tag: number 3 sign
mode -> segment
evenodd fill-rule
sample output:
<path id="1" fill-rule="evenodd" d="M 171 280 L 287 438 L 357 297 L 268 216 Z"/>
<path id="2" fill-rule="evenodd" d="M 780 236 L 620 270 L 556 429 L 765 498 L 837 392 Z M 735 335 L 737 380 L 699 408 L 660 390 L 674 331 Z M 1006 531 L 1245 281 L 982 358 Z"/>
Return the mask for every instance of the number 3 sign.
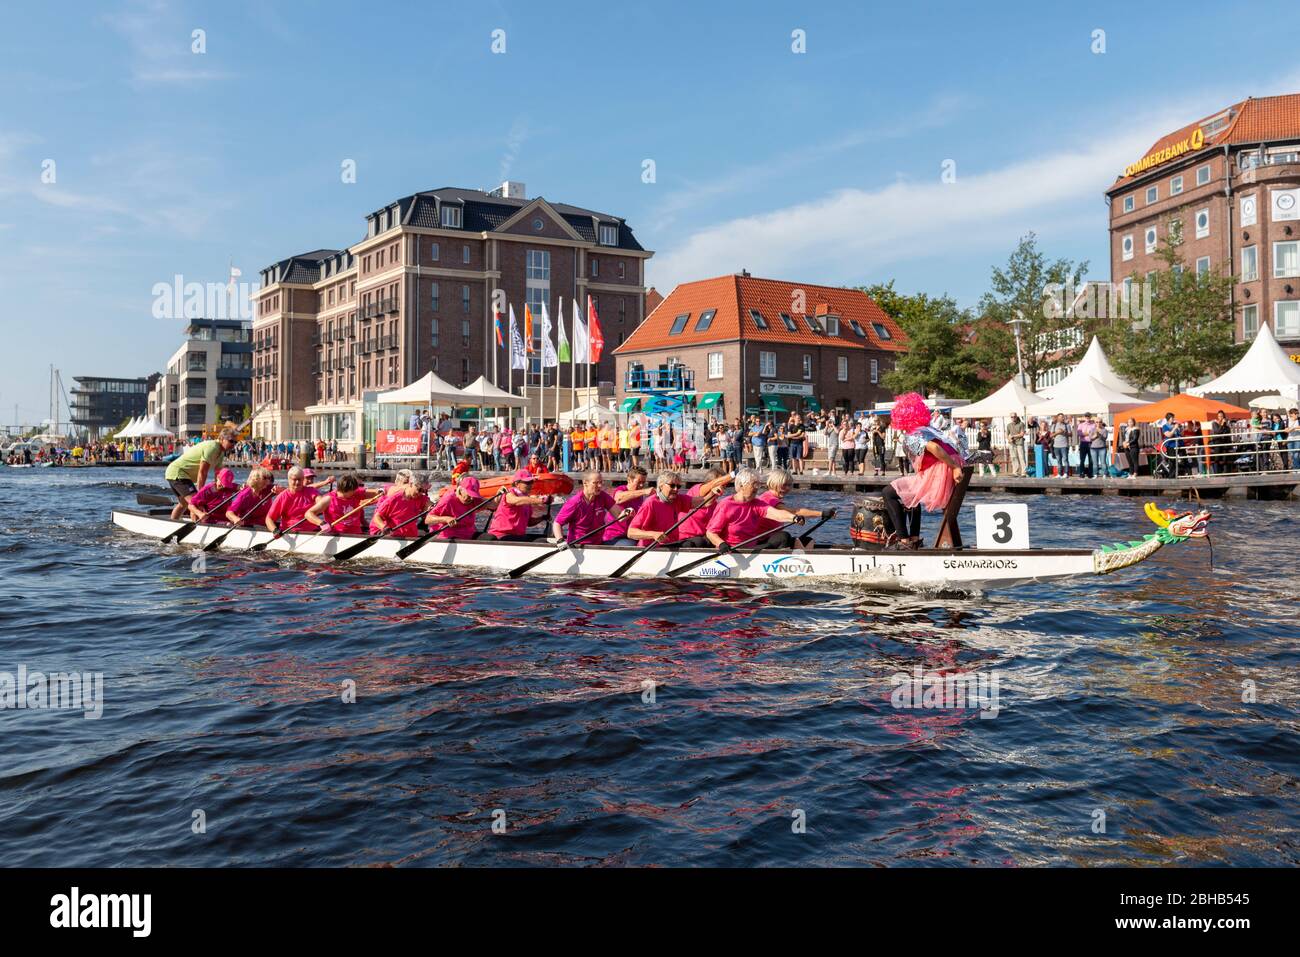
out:
<path id="1" fill-rule="evenodd" d="M 1029 549 L 1028 506 L 1023 503 L 1010 504 L 979 504 L 975 505 L 977 549 Z"/>

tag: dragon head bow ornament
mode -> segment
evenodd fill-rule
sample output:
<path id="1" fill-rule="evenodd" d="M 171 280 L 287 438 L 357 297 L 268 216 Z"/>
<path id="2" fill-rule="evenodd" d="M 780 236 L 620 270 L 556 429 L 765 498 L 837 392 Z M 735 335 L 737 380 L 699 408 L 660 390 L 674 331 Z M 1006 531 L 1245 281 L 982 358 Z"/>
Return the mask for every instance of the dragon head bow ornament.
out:
<path id="1" fill-rule="evenodd" d="M 1094 550 L 1094 571 L 1099 574 L 1106 574 L 1135 564 L 1149 557 L 1162 547 L 1186 541 L 1192 538 L 1208 538 L 1208 523 L 1211 517 L 1209 511 L 1189 512 L 1180 514 L 1171 509 L 1161 509 L 1154 502 L 1145 504 L 1145 515 L 1158 526 L 1156 532 L 1145 536 L 1139 540 L 1117 543 Z"/>

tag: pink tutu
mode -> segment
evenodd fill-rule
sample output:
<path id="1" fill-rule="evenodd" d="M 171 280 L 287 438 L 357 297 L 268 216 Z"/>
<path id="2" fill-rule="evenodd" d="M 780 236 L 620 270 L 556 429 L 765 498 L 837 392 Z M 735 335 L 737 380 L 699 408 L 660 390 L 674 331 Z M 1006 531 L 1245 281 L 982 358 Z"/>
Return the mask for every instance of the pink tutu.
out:
<path id="1" fill-rule="evenodd" d="M 922 456 L 931 463 L 913 474 L 899 477 L 891 483 L 903 505 L 908 508 L 920 505 L 930 512 L 941 511 L 946 507 L 955 486 L 951 467 L 932 456 Z"/>

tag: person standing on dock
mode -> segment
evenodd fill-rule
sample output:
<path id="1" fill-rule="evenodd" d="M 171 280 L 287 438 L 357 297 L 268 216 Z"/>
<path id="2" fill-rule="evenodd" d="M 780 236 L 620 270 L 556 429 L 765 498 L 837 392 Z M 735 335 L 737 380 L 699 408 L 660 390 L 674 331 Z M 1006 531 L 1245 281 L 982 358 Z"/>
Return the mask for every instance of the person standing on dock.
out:
<path id="1" fill-rule="evenodd" d="M 1130 417 L 1124 426 L 1120 438 L 1120 443 L 1123 447 L 1128 469 L 1128 478 L 1133 479 L 1138 478 L 1141 444 L 1141 431 L 1134 418 Z"/>
<path id="2" fill-rule="evenodd" d="M 1010 420 L 1006 428 L 1006 433 L 1009 449 L 1009 463 L 1011 475 L 1017 477 L 1025 477 L 1027 469 L 1026 448 L 1025 440 L 1026 436 L 1026 426 L 1021 420 L 1018 414 L 1013 412 L 1010 416 Z"/>
<path id="3" fill-rule="evenodd" d="M 207 483 L 210 471 L 221 468 L 225 455 L 233 451 L 237 438 L 235 428 L 224 428 L 216 439 L 199 442 L 190 446 L 168 465 L 164 476 L 178 500 L 171 513 L 171 519 L 178 520 L 186 512 L 189 500 L 199 488 Z"/>
<path id="4" fill-rule="evenodd" d="M 1069 463 L 1068 465 L 1071 431 L 1063 414 L 1059 413 L 1054 417 L 1050 430 L 1052 446 L 1052 451 L 1055 461 L 1058 477 L 1064 478 L 1069 476 Z"/>

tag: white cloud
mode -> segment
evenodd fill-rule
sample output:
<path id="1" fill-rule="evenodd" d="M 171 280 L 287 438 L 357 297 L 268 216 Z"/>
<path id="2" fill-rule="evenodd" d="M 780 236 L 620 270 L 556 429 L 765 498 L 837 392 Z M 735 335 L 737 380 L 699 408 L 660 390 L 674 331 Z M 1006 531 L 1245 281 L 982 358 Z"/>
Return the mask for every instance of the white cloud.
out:
<path id="1" fill-rule="evenodd" d="M 229 78 L 233 75 L 213 66 L 210 53 L 193 53 L 191 47 L 193 30 L 203 28 L 199 23 L 185 24 L 165 0 L 131 0 L 120 9 L 103 17 L 104 22 L 125 40 L 131 53 L 131 81 L 135 86 L 202 83 Z"/>

